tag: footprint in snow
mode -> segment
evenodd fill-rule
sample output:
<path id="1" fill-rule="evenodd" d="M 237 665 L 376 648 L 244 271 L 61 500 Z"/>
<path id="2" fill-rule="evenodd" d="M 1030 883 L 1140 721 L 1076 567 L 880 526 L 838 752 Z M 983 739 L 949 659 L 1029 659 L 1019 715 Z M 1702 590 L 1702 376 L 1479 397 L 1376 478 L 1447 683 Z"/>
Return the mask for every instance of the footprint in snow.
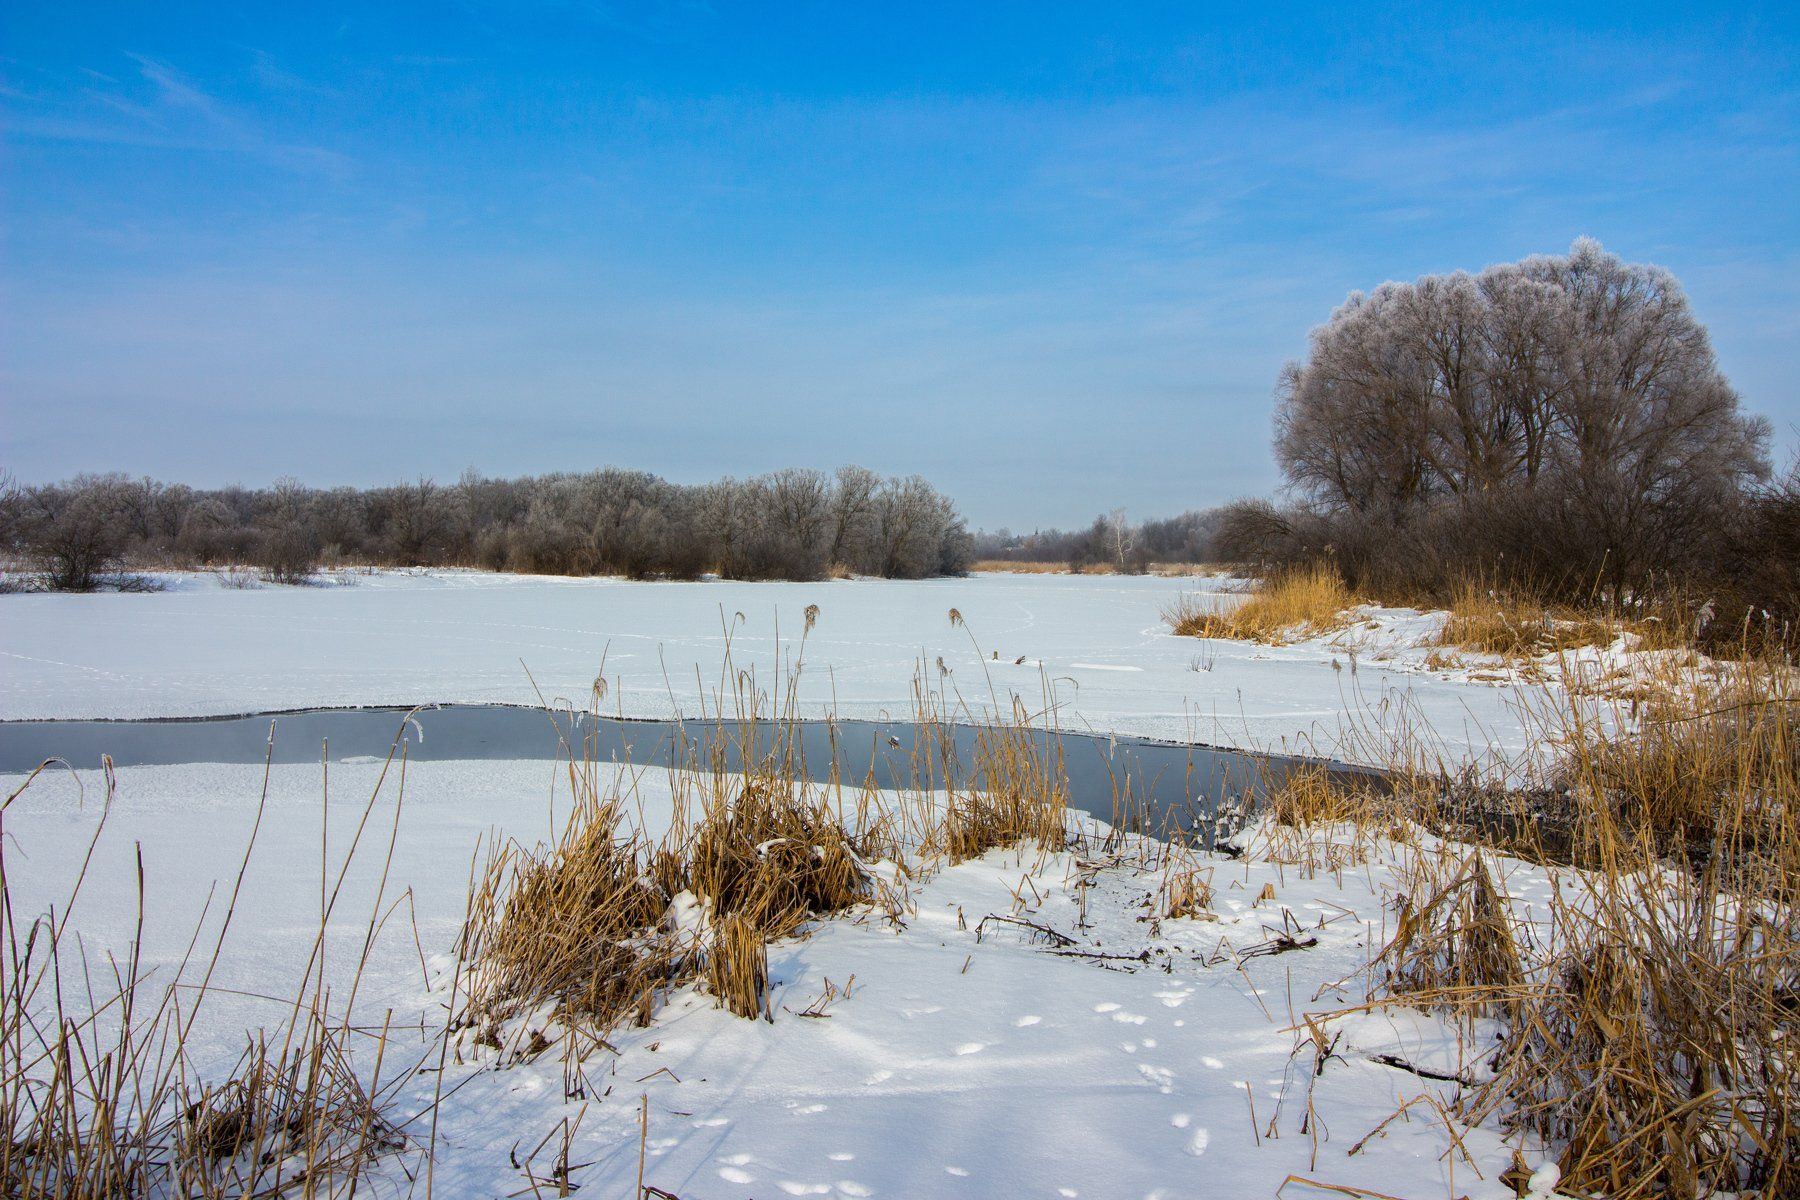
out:
<path id="1" fill-rule="evenodd" d="M 869 1076 L 865 1082 L 866 1085 L 873 1086 L 883 1083 L 892 1078 L 894 1074 L 893 1070 L 883 1069 L 878 1069 Z"/>
<path id="2" fill-rule="evenodd" d="M 1114 1002 L 1103 1002 L 1095 1005 L 1093 1010 L 1097 1013 L 1108 1013 L 1117 1011 L 1122 1008 L 1121 1004 Z"/>
<path id="3" fill-rule="evenodd" d="M 833 1189 L 831 1184 L 809 1184 L 792 1181 L 779 1181 L 778 1186 L 787 1194 L 795 1196 L 818 1195 L 828 1195 Z"/>
<path id="4" fill-rule="evenodd" d="M 1203 1155 L 1210 1142 L 1210 1134 L 1204 1126 L 1195 1129 L 1185 1148 L 1187 1153 L 1197 1157 Z"/>
<path id="5" fill-rule="evenodd" d="M 948 1174 L 958 1177 L 968 1177 L 970 1173 L 968 1170 L 957 1166 L 946 1166 L 945 1169 Z"/>
<path id="6" fill-rule="evenodd" d="M 1032 1015 L 1028 1014 L 1020 1017 L 1015 1022 L 1015 1026 L 1020 1028 L 1036 1025 L 1041 1022 L 1041 1017 L 1037 1015 Z"/>
<path id="7" fill-rule="evenodd" d="M 1157 1086 L 1160 1092 L 1166 1095 L 1172 1093 L 1173 1087 L 1174 1073 L 1167 1068 L 1159 1067 L 1148 1064 L 1139 1064 L 1138 1069 L 1141 1075 L 1149 1082 Z"/>
<path id="8" fill-rule="evenodd" d="M 967 1042 L 956 1047 L 954 1053 L 959 1056 L 969 1055 L 981 1052 L 986 1048 L 986 1044 L 978 1042 Z"/>
<path id="9" fill-rule="evenodd" d="M 749 1184 L 755 1181 L 756 1175 L 738 1168 L 726 1166 L 718 1169 L 717 1174 L 727 1182 L 737 1184 Z"/>
<path id="10" fill-rule="evenodd" d="M 837 1190 L 845 1195 L 855 1197 L 865 1197 L 873 1195 L 871 1189 L 857 1181 L 851 1180 L 839 1180 L 836 1184 Z"/>
<path id="11" fill-rule="evenodd" d="M 1145 1024 L 1147 1018 L 1141 1015 L 1120 1011 L 1112 1011 L 1112 1019 L 1117 1022 L 1138 1025 Z"/>
<path id="12" fill-rule="evenodd" d="M 1221 1060 L 1213 1056 L 1207 1055 L 1201 1057 L 1200 1061 L 1206 1067 L 1212 1069 L 1221 1069 L 1225 1066 Z"/>
<path id="13" fill-rule="evenodd" d="M 1170 1118 L 1170 1124 L 1176 1128 L 1185 1128 L 1190 1124 L 1191 1118 L 1189 1114 L 1182 1112 L 1174 1113 Z"/>
<path id="14" fill-rule="evenodd" d="M 795 1108 L 793 1111 L 795 1115 L 810 1115 L 825 1111 L 827 1110 L 828 1106 L 821 1103 L 817 1103 Z"/>
<path id="15" fill-rule="evenodd" d="M 838 1162 L 846 1162 L 855 1160 L 855 1154 L 848 1152 L 834 1152 L 827 1155 L 830 1160 Z"/>

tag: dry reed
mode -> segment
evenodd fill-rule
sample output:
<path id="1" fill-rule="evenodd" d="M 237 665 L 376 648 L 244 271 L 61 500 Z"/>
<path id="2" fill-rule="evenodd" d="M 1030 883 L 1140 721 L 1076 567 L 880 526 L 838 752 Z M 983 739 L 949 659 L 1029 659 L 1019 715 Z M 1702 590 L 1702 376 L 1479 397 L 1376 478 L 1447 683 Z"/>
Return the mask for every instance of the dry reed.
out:
<path id="1" fill-rule="evenodd" d="M 1183 596 L 1163 611 L 1163 618 L 1176 635 L 1254 641 L 1278 644 L 1334 631 L 1352 623 L 1347 613 L 1358 603 L 1334 566 L 1328 563 L 1314 563 L 1282 570 L 1263 580 L 1242 604 L 1223 610 L 1197 596 Z"/>
<path id="2" fill-rule="evenodd" d="M 596 762 L 571 750 L 567 767 L 578 800 L 555 844 L 531 847 L 512 842 L 491 854 L 475 889 L 458 952 L 469 965 L 467 1000 L 455 1023 L 465 1040 L 510 1060 L 543 1053 L 559 1031 L 580 1028 L 594 1045 L 623 1020 L 650 1021 L 660 994 L 687 983 L 702 983 L 722 1006 L 745 1018 L 767 1013 L 767 943 L 801 934 L 812 921 L 866 905 L 884 906 L 891 916 L 905 907 L 906 860 L 953 862 L 1018 843 L 1055 848 L 1063 844 L 1066 794 L 1055 746 L 1016 704 L 1010 720 L 976 729 L 971 763 L 956 756 L 958 703 L 916 676 L 917 730 L 910 763 L 911 785 L 896 795 L 808 777 L 793 670 L 779 698 L 758 691 L 750 674 L 730 669 L 729 651 L 710 723 L 678 732 L 672 752 L 673 823 L 656 841 L 625 827 L 626 797 L 604 789 Z M 874 864 L 885 864 L 897 884 L 886 884 Z"/>
<path id="3" fill-rule="evenodd" d="M 1400 924 L 1379 960 L 1390 992 L 1467 1016 L 1500 1015 L 1510 1029 L 1491 1081 L 1472 1093 L 1465 1108 L 1471 1120 L 1492 1114 L 1556 1147 L 1565 1190 L 1619 1197 L 1742 1195 L 1788 1200 L 1800 1195 L 1800 900 L 1800 725 L 1786 664 L 1765 659 L 1720 681 L 1668 680 L 1655 711 L 1628 737 L 1573 702 L 1558 733 L 1564 749 L 1554 791 L 1571 812 L 1570 870 L 1558 870 L 1546 911 L 1530 916 L 1509 905 L 1480 852 L 1419 854 L 1400 900 Z"/>
<path id="4" fill-rule="evenodd" d="M 274 1027 L 252 1032 L 240 1060 L 222 1079 L 210 1080 L 196 1068 L 187 1046 L 223 948 L 239 895 L 234 885 L 209 956 L 193 957 L 200 930 L 171 977 L 157 986 L 144 966 L 145 884 L 141 855 L 137 866 L 137 924 L 122 954 L 96 974 L 70 921 L 110 815 L 114 781 L 108 762 L 102 812 L 65 901 L 31 918 L 15 907 L 6 851 L 14 836 L 5 827 L 5 810 L 36 780 L 36 772 L 0 806 L 0 945 L 7 958 L 0 972 L 0 1194 L 11 1200 L 119 1200 L 171 1196 L 208 1200 L 247 1200 L 251 1197 L 353 1195 L 372 1161 L 408 1145 L 386 1108 L 410 1071 L 401 1067 L 386 1087 L 379 1080 L 389 1041 L 386 1024 L 373 1036 L 350 1025 L 348 1011 L 332 1014 L 320 954 L 335 898 L 323 907 L 304 983 Z M 360 1037 L 375 1066 L 365 1081 L 351 1043 Z M 247 869 L 254 833 L 240 865 L 239 886 Z M 362 972 L 359 966 L 348 988 L 353 998 Z M 367 936 L 372 940 L 380 922 L 372 913 Z"/>

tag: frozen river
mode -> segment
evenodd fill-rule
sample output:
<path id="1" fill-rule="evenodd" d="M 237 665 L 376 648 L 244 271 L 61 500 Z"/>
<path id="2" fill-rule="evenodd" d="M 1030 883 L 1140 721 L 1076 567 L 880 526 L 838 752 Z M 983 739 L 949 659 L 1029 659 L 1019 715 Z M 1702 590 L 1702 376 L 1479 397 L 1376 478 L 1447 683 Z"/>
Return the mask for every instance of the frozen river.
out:
<path id="1" fill-rule="evenodd" d="M 922 673 L 977 717 L 1017 695 L 1035 714 L 1052 694 L 1062 728 L 1372 761 L 1382 757 L 1381 732 L 1422 716 L 1449 755 L 1515 750 L 1525 741 L 1516 691 L 1421 670 L 1416 642 L 1428 634 L 1431 618 L 1390 616 L 1337 639 L 1274 647 L 1173 637 L 1160 620 L 1160 609 L 1184 592 L 1211 592 L 1231 604 L 1227 581 L 1196 578 L 992 575 L 910 582 L 861 580 L 808 583 L 655 583 L 444 572 L 378 572 L 331 586 L 228 588 L 209 575 L 172 577 L 170 590 L 151 594 L 0 596 L 0 719 L 125 718 L 234 714 L 312 707 L 446 703 L 591 703 L 595 678 L 605 672 L 605 711 L 631 717 L 697 716 L 717 702 L 728 639 L 734 666 L 777 688 L 798 660 L 800 715 L 885 720 L 910 716 L 914 681 Z M 819 614 L 800 654 L 806 611 L 814 604 Z"/>

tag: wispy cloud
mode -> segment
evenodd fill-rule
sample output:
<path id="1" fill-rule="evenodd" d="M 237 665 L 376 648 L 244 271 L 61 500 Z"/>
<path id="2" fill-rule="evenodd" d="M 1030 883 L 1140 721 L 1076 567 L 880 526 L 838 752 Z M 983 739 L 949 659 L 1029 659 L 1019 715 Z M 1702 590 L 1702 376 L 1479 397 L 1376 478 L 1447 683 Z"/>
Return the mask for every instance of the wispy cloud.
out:
<path id="1" fill-rule="evenodd" d="M 81 70 L 88 83 L 58 97 L 8 97 L 24 100 L 0 112 L 0 120 L 14 136 L 185 151 L 240 154 L 286 171 L 344 179 L 353 173 L 354 161 L 341 151 L 303 139 L 285 139 L 245 107 L 228 102 L 168 62 L 131 51 L 126 56 L 136 67 L 136 79 L 123 81 L 95 70 Z"/>

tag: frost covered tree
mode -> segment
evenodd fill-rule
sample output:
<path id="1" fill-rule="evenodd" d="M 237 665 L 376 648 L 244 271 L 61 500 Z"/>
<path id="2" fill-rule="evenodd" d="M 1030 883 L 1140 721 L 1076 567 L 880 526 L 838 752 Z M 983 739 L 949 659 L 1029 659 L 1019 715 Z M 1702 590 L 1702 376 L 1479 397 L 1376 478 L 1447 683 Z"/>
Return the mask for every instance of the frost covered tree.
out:
<path id="1" fill-rule="evenodd" d="M 1378 528 L 1416 533 L 1436 523 L 1440 545 L 1427 548 L 1403 538 L 1366 538 L 1371 546 L 1436 553 L 1445 536 L 1555 587 L 1603 582 L 1618 590 L 1679 562 L 1694 536 L 1766 472 L 1767 421 L 1745 415 L 1676 279 L 1660 267 L 1629 264 L 1584 238 L 1566 254 L 1383 286 L 1351 297 L 1311 336 L 1308 356 L 1282 373 L 1274 450 L 1291 486 L 1353 536 Z"/>
<path id="2" fill-rule="evenodd" d="M 45 586 L 53 590 L 81 592 L 94 591 L 106 574 L 116 569 L 129 544 L 132 518 L 127 493 L 131 486 L 120 476 L 83 476 L 63 484 L 31 489 L 22 497 L 18 522 L 19 540 L 28 558 L 40 571 Z"/>
<path id="3" fill-rule="evenodd" d="M 867 574 L 929 575 L 964 571 L 968 565 L 969 538 L 952 502 L 922 479 L 885 479 L 849 466 L 834 474 L 800 468 L 695 486 L 679 485 L 649 473 L 615 468 L 498 480 L 469 470 L 449 488 L 425 479 L 392 487 L 312 489 L 288 478 L 265 490 L 234 486 L 205 491 L 120 476 L 85 477 L 60 484 L 0 489 L 0 540 L 7 551 L 39 563 L 44 580 L 57 587 L 88 587 L 125 557 L 142 566 L 254 564 L 273 580 L 294 581 L 309 575 L 321 562 L 396 565 L 482 565 L 495 570 L 689 579 L 711 572 L 738 579 L 817 579 L 837 564 Z"/>

